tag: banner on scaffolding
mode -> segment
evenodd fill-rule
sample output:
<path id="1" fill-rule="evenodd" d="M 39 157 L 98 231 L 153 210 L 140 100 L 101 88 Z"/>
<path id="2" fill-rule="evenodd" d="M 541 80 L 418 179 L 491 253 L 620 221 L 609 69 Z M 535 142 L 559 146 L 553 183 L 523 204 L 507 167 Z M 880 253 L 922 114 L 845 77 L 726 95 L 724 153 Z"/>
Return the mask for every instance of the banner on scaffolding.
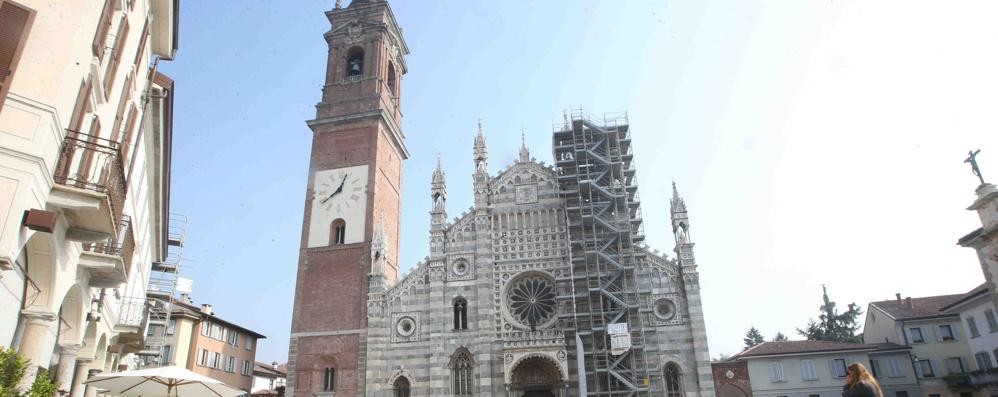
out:
<path id="1" fill-rule="evenodd" d="M 624 354 L 631 346 L 631 336 L 629 332 L 627 323 L 614 323 L 607 325 L 607 332 L 610 336 L 611 348 L 611 354 L 617 356 Z"/>
<path id="2" fill-rule="evenodd" d="M 175 291 L 183 293 L 192 293 L 193 289 L 193 279 L 184 278 L 182 277 L 176 277 Z"/>

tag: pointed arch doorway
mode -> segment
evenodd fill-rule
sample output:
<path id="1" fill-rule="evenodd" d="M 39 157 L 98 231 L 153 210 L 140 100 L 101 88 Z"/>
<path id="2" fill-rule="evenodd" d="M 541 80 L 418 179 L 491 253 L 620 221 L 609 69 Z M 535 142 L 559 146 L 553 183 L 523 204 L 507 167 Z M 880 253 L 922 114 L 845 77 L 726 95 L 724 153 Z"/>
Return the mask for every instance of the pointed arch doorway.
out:
<path id="1" fill-rule="evenodd" d="M 511 396 L 520 397 L 564 397 L 564 382 L 561 378 L 561 372 L 556 363 L 542 357 L 532 357 L 524 360 L 516 365 L 512 371 Z"/>

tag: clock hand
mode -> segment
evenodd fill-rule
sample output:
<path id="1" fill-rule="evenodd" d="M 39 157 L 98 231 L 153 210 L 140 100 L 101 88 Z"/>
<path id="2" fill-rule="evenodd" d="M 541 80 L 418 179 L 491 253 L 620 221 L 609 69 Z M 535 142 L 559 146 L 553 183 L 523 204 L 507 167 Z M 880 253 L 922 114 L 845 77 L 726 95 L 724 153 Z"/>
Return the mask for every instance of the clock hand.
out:
<path id="1" fill-rule="evenodd" d="M 341 192 L 342 192 L 345 181 L 348 175 L 344 175 L 344 177 L 340 184 L 338 188 L 327 197 L 319 202 L 319 203 L 323 204 L 337 194 Z"/>

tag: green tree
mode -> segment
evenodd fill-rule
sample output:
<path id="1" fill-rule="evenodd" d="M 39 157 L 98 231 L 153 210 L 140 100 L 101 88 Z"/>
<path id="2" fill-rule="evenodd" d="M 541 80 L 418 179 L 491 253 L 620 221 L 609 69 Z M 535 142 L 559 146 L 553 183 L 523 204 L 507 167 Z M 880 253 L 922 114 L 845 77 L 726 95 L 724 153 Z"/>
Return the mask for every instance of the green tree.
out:
<path id="1" fill-rule="evenodd" d="M 54 397 L 57 391 L 57 387 L 51 379 L 49 372 L 46 370 L 40 370 L 30 388 L 26 393 L 19 390 L 18 386 L 31 362 L 17 355 L 16 351 L 12 349 L 0 348 L 0 397 Z"/>
<path id="2" fill-rule="evenodd" d="M 760 331 L 753 326 L 751 326 L 743 340 L 745 346 L 743 347 L 746 349 L 753 347 L 761 343 L 765 342 L 764 337 Z"/>
<path id="3" fill-rule="evenodd" d="M 787 341 L 789 340 L 786 335 L 785 335 L 781 332 L 777 332 L 777 334 L 773 337 L 772 341 L 776 342 L 783 341 Z"/>
<path id="4" fill-rule="evenodd" d="M 840 314 L 836 308 L 836 303 L 830 300 L 827 293 L 827 289 L 823 284 L 823 303 L 820 307 L 820 313 L 818 322 L 811 318 L 804 329 L 798 328 L 797 333 L 809 340 L 816 340 L 861 343 L 861 335 L 856 334 L 859 328 L 858 320 L 863 311 L 854 303 L 850 303 L 847 310 Z"/>

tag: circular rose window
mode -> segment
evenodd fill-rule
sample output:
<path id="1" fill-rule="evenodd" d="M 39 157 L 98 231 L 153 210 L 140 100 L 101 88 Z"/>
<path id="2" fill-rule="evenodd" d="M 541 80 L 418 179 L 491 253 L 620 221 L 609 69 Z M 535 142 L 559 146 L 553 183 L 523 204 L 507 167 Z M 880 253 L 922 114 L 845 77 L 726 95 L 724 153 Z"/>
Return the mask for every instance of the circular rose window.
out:
<path id="1" fill-rule="evenodd" d="M 414 320 L 410 317 L 403 317 L 398 320 L 396 327 L 397 332 L 400 336 L 407 337 L 412 335 L 415 331 L 416 325 Z"/>
<path id="2" fill-rule="evenodd" d="M 528 273 L 516 277 L 508 283 L 506 294 L 506 303 L 509 313 L 513 320 L 523 327 L 535 328 L 546 324 L 554 320 L 557 310 L 556 294 L 553 280 L 550 276 L 540 273 Z"/>
<path id="3" fill-rule="evenodd" d="M 453 265 L 453 272 L 455 275 L 462 276 L 468 273 L 469 268 L 467 262 L 463 260 L 458 260 Z"/>
<path id="4" fill-rule="evenodd" d="M 674 303 L 672 300 L 665 298 L 656 301 L 655 303 L 654 312 L 655 316 L 662 320 L 670 320 L 674 318 L 676 314 L 676 308 Z"/>

